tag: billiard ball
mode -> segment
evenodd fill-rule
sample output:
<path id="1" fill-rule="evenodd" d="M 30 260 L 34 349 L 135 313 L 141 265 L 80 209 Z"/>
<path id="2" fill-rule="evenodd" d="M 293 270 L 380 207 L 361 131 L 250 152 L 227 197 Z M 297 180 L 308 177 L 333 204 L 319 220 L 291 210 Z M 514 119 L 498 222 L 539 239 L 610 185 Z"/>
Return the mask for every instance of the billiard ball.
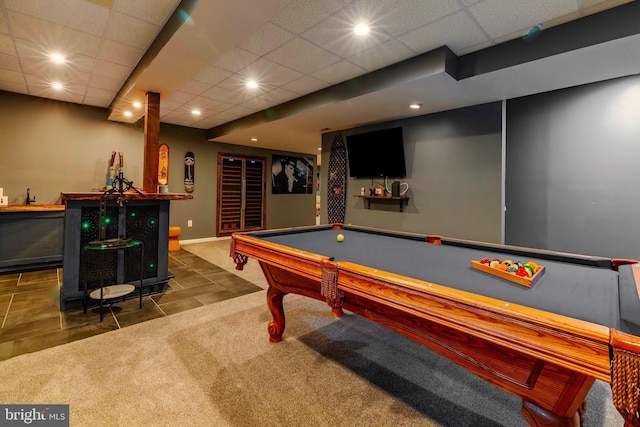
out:
<path id="1" fill-rule="evenodd" d="M 344 236 L 342 234 L 338 234 L 336 238 L 338 242 L 342 242 L 344 240 Z"/>

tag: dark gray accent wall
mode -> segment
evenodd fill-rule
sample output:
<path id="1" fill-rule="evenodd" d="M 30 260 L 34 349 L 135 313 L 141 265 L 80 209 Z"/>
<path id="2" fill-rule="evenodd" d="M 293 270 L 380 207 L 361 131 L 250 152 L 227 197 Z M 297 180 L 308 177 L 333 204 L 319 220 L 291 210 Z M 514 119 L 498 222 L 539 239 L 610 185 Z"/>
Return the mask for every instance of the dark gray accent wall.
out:
<path id="1" fill-rule="evenodd" d="M 640 77 L 634 76 L 567 89 L 507 101 L 507 120 L 505 241 L 509 244 L 611 257 L 640 258 L 640 229 L 637 222 L 640 217 L 640 200 L 636 195 L 640 179 Z"/>
<path id="2" fill-rule="evenodd" d="M 144 133 L 141 121 L 132 125 L 109 121 L 106 109 L 50 100 L 0 91 L 0 184 L 11 205 L 25 204 L 26 187 L 31 188 L 31 196 L 35 195 L 37 204 L 60 204 L 60 192 L 89 192 L 102 187 L 106 184 L 109 157 L 112 150 L 125 152 L 125 177 L 133 182 L 135 187 L 142 187 Z M 184 156 L 187 151 L 193 151 L 196 157 L 195 176 L 196 181 L 192 200 L 175 201 L 170 203 L 170 224 L 182 227 L 181 240 L 215 237 L 217 182 L 217 152 L 259 155 L 267 158 L 267 179 L 270 179 L 272 151 L 207 141 L 205 130 L 165 124 L 161 124 L 159 142 L 168 144 L 170 149 L 169 192 L 184 193 Z M 284 227 L 315 224 L 315 195 L 271 195 L 271 185 L 267 185 L 267 227 Z M 297 153 L 277 153 L 281 154 L 310 157 Z M 193 220 L 193 227 L 186 227 L 189 219 Z"/>
<path id="3" fill-rule="evenodd" d="M 502 125 L 501 103 L 498 102 L 341 131 L 345 140 L 348 135 L 386 128 L 401 126 L 403 130 L 407 177 L 399 181 L 409 183 L 409 202 L 403 213 L 399 211 L 399 206 L 395 203 L 372 202 L 371 209 L 367 209 L 367 203 L 357 196 L 363 186 L 367 192 L 374 183 L 383 183 L 383 180 L 358 179 L 349 178 L 347 184 L 347 206 L 345 223 L 426 233 L 493 242 L 501 242 Z M 326 182 L 329 171 L 329 156 L 331 143 L 336 132 L 323 134 L 322 179 Z M 323 187 L 321 198 L 321 220 L 326 221 L 326 188 Z"/>

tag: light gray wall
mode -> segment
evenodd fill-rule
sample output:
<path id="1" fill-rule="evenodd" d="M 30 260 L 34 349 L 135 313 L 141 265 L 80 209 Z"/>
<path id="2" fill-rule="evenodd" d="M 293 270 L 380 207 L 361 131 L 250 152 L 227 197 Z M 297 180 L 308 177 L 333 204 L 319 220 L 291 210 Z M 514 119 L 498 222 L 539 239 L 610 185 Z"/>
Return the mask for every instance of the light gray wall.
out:
<path id="1" fill-rule="evenodd" d="M 500 243 L 501 235 L 501 199 L 502 159 L 501 148 L 502 123 L 500 102 L 483 105 L 341 131 L 345 142 L 348 135 L 386 128 L 402 126 L 403 130 L 407 177 L 401 181 L 409 184 L 409 190 L 406 195 L 410 197 L 408 207 L 401 213 L 397 204 L 373 202 L 370 211 L 363 199 L 355 197 L 363 186 L 367 192 L 373 184 L 371 180 L 349 178 L 347 184 L 347 206 L 345 223 L 434 234 Z M 330 147 L 336 132 L 323 134 L 322 177 L 323 183 L 327 181 Z M 323 187 L 321 198 L 321 222 L 327 222 L 326 200 L 326 188 Z M 373 183 L 384 183 L 381 179 Z"/>
<path id="2" fill-rule="evenodd" d="M 125 178 L 131 180 L 136 187 L 142 187 L 144 138 L 142 121 L 132 125 L 108 121 L 108 110 L 101 108 L 84 106 L 0 91 L 0 185 L 9 199 L 9 204 L 24 204 L 27 186 L 36 197 L 36 204 L 60 204 L 60 192 L 89 192 L 105 186 L 108 162 L 112 151 L 125 152 Z M 260 155 L 267 158 L 267 179 L 270 179 L 272 151 L 228 144 L 207 142 L 204 130 L 161 124 L 159 143 L 167 143 L 170 148 L 170 161 L 169 192 L 184 192 L 184 154 L 188 151 L 194 152 L 196 157 L 195 177 L 196 181 L 192 200 L 171 202 L 171 224 L 182 226 L 181 240 L 215 237 L 217 172 L 217 152 Z M 314 224 L 315 220 L 315 195 L 271 195 L 270 180 L 267 186 L 267 227 L 283 227 Z M 312 157 L 296 153 L 276 152 L 285 155 Z M 193 220 L 193 228 L 187 228 L 187 219 Z"/>
<path id="3" fill-rule="evenodd" d="M 640 200 L 636 195 L 640 177 L 640 77 L 634 76 L 507 101 L 506 224 L 505 243 L 595 255 L 640 259 L 640 229 L 637 222 L 640 217 Z"/>

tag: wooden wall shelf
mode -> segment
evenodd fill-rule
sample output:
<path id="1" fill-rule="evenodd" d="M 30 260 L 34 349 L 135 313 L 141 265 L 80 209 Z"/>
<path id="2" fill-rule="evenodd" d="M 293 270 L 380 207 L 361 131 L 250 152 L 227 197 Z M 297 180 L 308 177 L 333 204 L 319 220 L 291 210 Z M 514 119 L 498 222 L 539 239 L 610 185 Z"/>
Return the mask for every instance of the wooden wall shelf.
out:
<path id="1" fill-rule="evenodd" d="M 408 204 L 409 197 L 404 196 L 396 197 L 385 196 L 385 197 L 378 196 L 357 195 L 353 196 L 355 197 L 361 198 L 367 201 L 367 209 L 371 209 L 371 200 L 385 202 L 399 202 L 400 212 L 402 212 L 405 205 Z"/>

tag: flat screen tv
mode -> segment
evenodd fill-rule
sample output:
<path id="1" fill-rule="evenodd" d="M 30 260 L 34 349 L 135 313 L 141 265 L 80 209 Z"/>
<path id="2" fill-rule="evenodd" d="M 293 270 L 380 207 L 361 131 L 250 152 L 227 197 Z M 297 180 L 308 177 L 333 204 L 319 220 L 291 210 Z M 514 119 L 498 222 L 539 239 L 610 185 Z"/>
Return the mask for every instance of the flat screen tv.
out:
<path id="1" fill-rule="evenodd" d="M 393 128 L 347 136 L 347 152 L 350 177 L 363 178 L 385 177 L 398 178 L 405 177 L 406 173 L 402 127 Z"/>

